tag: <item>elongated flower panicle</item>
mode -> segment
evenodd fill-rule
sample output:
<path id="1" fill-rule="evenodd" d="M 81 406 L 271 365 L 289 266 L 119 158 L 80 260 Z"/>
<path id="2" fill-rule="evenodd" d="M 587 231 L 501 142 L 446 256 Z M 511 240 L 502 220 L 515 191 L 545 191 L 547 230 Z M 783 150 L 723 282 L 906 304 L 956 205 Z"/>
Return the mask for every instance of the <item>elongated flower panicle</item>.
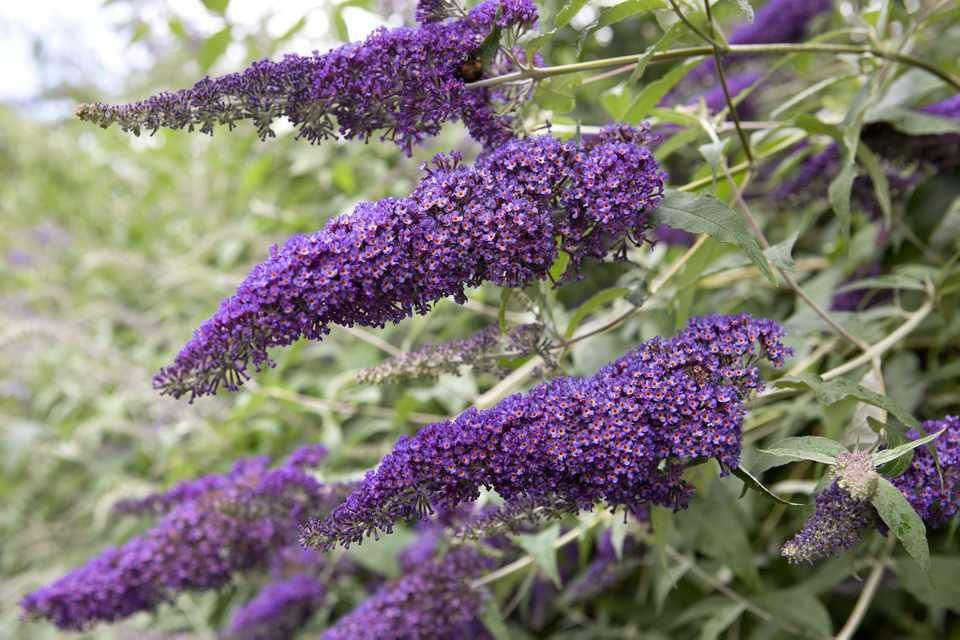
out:
<path id="1" fill-rule="evenodd" d="M 275 551 L 293 543 L 297 526 L 307 515 L 328 510 L 342 499 L 344 487 L 320 484 L 298 464 L 285 463 L 273 469 L 260 457 L 237 464 L 232 472 L 221 477 L 209 476 L 201 482 L 187 483 L 145 504 L 154 511 L 168 511 L 154 527 L 118 548 L 112 548 L 57 581 L 25 597 L 21 604 L 27 616 L 46 618 L 62 629 L 82 630 L 98 622 L 113 622 L 141 611 L 150 611 L 185 590 L 216 588 L 228 582 L 235 573 L 266 566 Z"/>
<path id="2" fill-rule="evenodd" d="M 448 553 L 442 558 L 426 562 L 398 579 L 388 583 L 349 614 L 339 620 L 322 635 L 323 640 L 389 640 L 463 638 L 476 637 L 470 631 L 484 605 L 484 594 L 470 587 L 469 582 L 489 566 L 489 561 L 472 549 L 460 548 Z"/>
<path id="3" fill-rule="evenodd" d="M 492 488 L 508 502 L 531 499 L 550 505 L 558 499 L 588 509 L 603 499 L 610 507 L 624 506 L 640 514 L 648 502 L 674 508 L 685 506 L 692 488 L 680 477 L 686 462 L 714 458 L 726 469 L 738 466 L 745 397 L 764 386 L 755 362 L 764 358 L 779 367 L 790 351 L 781 344 L 783 329 L 775 322 L 742 315 L 693 318 L 686 329 L 671 339 L 655 338 L 586 379 L 560 378 L 508 398 L 489 410 L 470 409 L 454 420 L 428 425 L 412 437 L 402 438 L 376 469 L 369 472 L 357 490 L 327 518 L 314 521 L 302 532 L 305 545 L 323 548 L 360 542 L 366 534 L 390 530 L 396 521 L 417 517 L 432 509 L 450 509 L 477 498 L 481 487 Z"/>
<path id="4" fill-rule="evenodd" d="M 944 419 L 925 422 L 923 426 L 926 435 L 943 429 L 947 430 L 933 441 L 940 463 L 942 475 L 938 472 L 934 458 L 926 447 L 919 447 L 914 450 L 911 464 L 907 471 L 891 481 L 901 491 L 928 526 L 935 528 L 944 525 L 960 512 L 960 418 L 947 415 Z M 908 435 L 912 440 L 921 436 L 917 432 L 911 431 Z"/>
<path id="5" fill-rule="evenodd" d="M 244 71 L 215 78 L 205 78 L 189 89 L 162 93 L 141 102 L 126 105 L 84 104 L 77 111 L 79 118 L 107 127 L 114 124 L 137 135 L 163 128 L 195 130 L 211 134 L 216 125 L 236 126 L 237 121 L 251 120 L 261 138 L 273 137 L 272 123 L 283 116 L 299 129 L 299 136 L 313 142 L 335 138 L 368 140 L 375 132 L 397 144 L 409 155 L 413 146 L 438 133 L 444 122 L 462 119 L 481 142 L 492 144 L 502 141 L 502 131 L 510 125 L 489 108 L 490 91 L 467 89 L 461 68 L 476 55 L 479 46 L 494 28 L 531 27 L 537 19 L 536 6 L 529 0 L 486 0 L 460 19 L 430 22 L 417 28 L 377 29 L 363 42 L 346 44 L 325 54 L 288 55 L 278 61 L 261 60 Z"/>
<path id="6" fill-rule="evenodd" d="M 362 203 L 350 214 L 331 220 L 322 231 L 293 237 L 282 247 L 274 247 L 268 260 L 254 268 L 233 297 L 224 301 L 214 316 L 202 325 L 170 366 L 161 370 L 154 380 L 154 387 L 174 397 L 214 394 L 221 385 L 233 391 L 249 377 L 248 368 L 270 365 L 267 348 L 288 345 L 300 338 L 322 339 L 331 324 L 377 327 L 428 311 L 431 303 L 447 296 L 465 302 L 465 288 L 489 281 L 502 286 L 521 287 L 546 277 L 557 253 L 556 235 L 575 268 L 586 257 L 601 257 L 605 251 L 641 239 L 650 212 L 662 199 L 665 176 L 645 145 L 646 131 L 614 126 L 590 141 L 565 143 L 548 136 L 514 140 L 482 156 L 472 168 L 460 164 L 458 155 L 438 156 L 410 197 Z"/>
<path id="7" fill-rule="evenodd" d="M 857 544 L 867 530 L 877 525 L 879 521 L 873 506 L 869 502 L 856 499 L 835 482 L 816 496 L 814 512 L 797 534 L 782 547 L 782 555 L 793 563 L 812 563 L 820 559 L 832 556 Z"/>
<path id="8" fill-rule="evenodd" d="M 307 621 L 316 609 L 322 605 L 326 591 L 323 585 L 315 577 L 304 575 L 297 576 L 268 584 L 250 601 L 236 611 L 232 619 L 226 638 L 233 640 L 286 640 Z"/>

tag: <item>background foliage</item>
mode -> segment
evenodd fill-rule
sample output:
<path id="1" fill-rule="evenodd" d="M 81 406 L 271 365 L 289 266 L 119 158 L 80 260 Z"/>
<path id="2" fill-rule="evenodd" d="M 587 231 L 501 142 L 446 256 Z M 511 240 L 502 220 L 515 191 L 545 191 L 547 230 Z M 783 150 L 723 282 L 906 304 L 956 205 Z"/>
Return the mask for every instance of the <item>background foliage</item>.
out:
<path id="1" fill-rule="evenodd" d="M 74 121 L 38 122 L 23 112 L 0 106 L 0 216 L 0 414 L 3 418 L 0 535 L 0 637 L 56 637 L 52 626 L 21 623 L 15 601 L 97 552 L 136 533 L 138 523 L 109 513 L 112 502 L 225 468 L 238 457 L 258 453 L 283 455 L 300 443 L 320 441 L 332 449 L 327 477 L 352 477 L 375 464 L 401 435 L 507 391 L 488 374 L 443 375 L 438 381 L 369 386 L 355 382 L 355 371 L 423 343 L 465 336 L 498 320 L 502 291 L 489 285 L 472 291 L 466 309 L 445 300 L 433 312 L 378 331 L 335 329 L 329 338 L 276 353 L 278 365 L 239 392 L 189 406 L 154 394 L 149 379 L 276 241 L 315 228 L 357 202 L 410 192 L 419 163 L 441 149 L 477 150 L 454 125 L 407 161 L 390 144 L 298 144 L 288 132 L 264 144 L 246 127 L 210 138 L 165 130 L 141 140 Z M 738 498 L 741 481 L 698 468 L 700 496 L 686 513 L 653 512 L 656 535 L 649 552 L 635 555 L 618 587 L 574 607 L 555 597 L 544 612 L 534 611 L 526 572 L 496 585 L 504 607 L 510 588 L 521 588 L 506 620 L 514 637 L 643 638 L 783 637 L 772 617 L 820 638 L 842 625 L 861 589 L 860 576 L 884 542 L 876 535 L 857 553 L 816 566 L 789 566 L 778 556 L 781 543 L 801 527 L 806 511 L 769 501 L 755 491 Z M 851 333 L 877 343 L 923 303 L 925 278 L 937 282 L 936 307 L 920 326 L 885 355 L 883 373 L 887 395 L 922 421 L 960 411 L 957 304 L 960 173 L 932 174 L 892 205 L 890 243 L 877 250 L 881 222 L 854 204 L 849 242 L 824 193 L 798 204 L 759 198 L 750 202 L 774 244 L 797 239 L 774 253 L 818 303 L 828 307 L 835 288 L 865 262 L 878 259 L 895 293 L 877 307 L 836 316 Z M 567 374 L 587 375 L 650 336 L 671 334 L 693 314 L 743 311 L 784 320 L 797 354 L 819 353 L 824 371 L 852 357 L 819 319 L 783 286 L 775 287 L 734 247 L 711 239 L 700 245 L 666 287 L 617 328 L 575 345 L 561 365 Z M 221 26 L 211 33 L 198 31 L 171 10 L 162 26 L 133 19 L 124 32 L 154 57 L 151 70 L 126 78 L 119 101 L 186 84 L 185 79 L 279 53 L 303 23 L 278 38 L 216 17 L 226 2 L 204 2 Z M 862 626 L 863 638 L 960 638 L 960 556 L 955 523 L 931 535 L 932 583 L 898 550 Z M 840 122 L 868 73 L 861 60 L 794 53 L 782 79 L 758 92 L 762 117 L 794 125 L 787 133 L 824 143 L 822 122 Z M 565 3 L 542 3 L 542 32 L 557 28 L 542 50 L 551 65 L 642 51 L 660 36 L 657 18 L 636 0 L 587 7 L 564 27 L 557 13 Z M 525 114 L 532 125 L 550 120 L 560 134 L 618 118 L 650 117 L 650 83 L 678 67 L 654 65 L 639 82 L 620 77 L 584 84 L 585 74 L 545 82 Z M 632 263 L 594 265 L 578 283 L 531 291 L 562 329 L 572 317 L 615 317 L 632 306 L 643 280 L 656 281 L 688 248 L 662 245 L 635 252 Z M 756 447 L 790 435 L 816 434 L 850 442 L 870 411 L 853 395 L 826 397 L 803 388 L 795 395 L 755 405 L 745 426 L 745 466 L 759 472 L 765 467 Z M 84 634 L 96 638 L 171 636 L 214 637 L 231 606 L 251 594 L 252 585 L 242 583 L 218 593 L 184 595 L 158 613 Z M 682 141 L 659 150 L 675 186 L 703 177 L 704 192 L 731 197 L 724 180 L 710 181 L 713 141 L 692 109 L 676 111 Z M 921 57 L 960 74 L 960 7 L 945 3 L 914 37 Z M 893 19 L 909 25 L 911 2 L 847 2 L 831 18 L 833 27 L 861 29 L 866 40 L 889 3 Z M 806 462 L 768 471 L 764 483 L 806 502 L 824 468 Z M 347 39 L 344 8 L 360 6 L 379 14 L 409 16 L 409 6 L 351 0 L 322 8 L 330 17 L 329 45 Z M 397 572 L 391 555 L 410 536 L 403 531 L 355 557 L 387 577 Z M 904 103 L 946 92 L 905 73 L 882 98 Z M 97 84 L 71 84 L 54 90 L 77 99 L 102 98 Z M 721 23 L 743 21 L 735 1 L 716 6 Z M 837 80 L 791 104 L 802 90 L 827 77 Z M 526 319 L 523 307 L 507 305 L 508 321 Z M 585 535 L 581 547 L 585 552 L 607 522 Z M 735 148 L 734 131 L 721 127 L 719 137 Z M 608 287 L 621 287 L 613 296 L 590 297 Z M 758 151 L 772 145 L 755 137 Z"/>

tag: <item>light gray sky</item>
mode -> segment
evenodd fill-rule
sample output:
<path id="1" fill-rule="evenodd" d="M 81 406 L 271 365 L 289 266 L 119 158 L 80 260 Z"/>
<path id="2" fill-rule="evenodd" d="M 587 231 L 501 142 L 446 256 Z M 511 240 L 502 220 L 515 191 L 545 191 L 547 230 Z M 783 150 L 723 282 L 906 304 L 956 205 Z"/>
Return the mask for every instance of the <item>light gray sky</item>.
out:
<path id="1" fill-rule="evenodd" d="M 36 39 L 42 39 L 44 49 L 63 60 L 91 59 L 106 71 L 105 86 L 114 85 L 130 72 L 149 63 L 146 52 L 127 45 L 126 37 L 114 28 L 130 16 L 130 8 L 123 2 L 104 4 L 103 0 L 0 0 L 0 58 L 3 62 L 0 77 L 0 101 L 23 103 L 33 98 L 45 83 L 40 70 L 34 62 L 32 52 Z M 233 24 L 241 26 L 254 24 L 268 14 L 272 16 L 268 24 L 271 33 L 282 34 L 302 16 L 308 16 L 307 25 L 289 45 L 290 50 L 312 50 L 326 40 L 333 0 L 283 0 L 277 3 L 258 0 L 230 0 L 227 16 Z M 200 0 L 165 0 L 167 7 L 196 29 L 212 33 L 223 26 L 219 18 L 209 13 Z M 358 8 L 347 8 L 344 13 L 351 39 L 360 38 L 383 22 L 380 17 Z M 146 3 L 146 21 L 158 29 L 164 29 L 169 10 L 164 8 L 164 0 L 157 0 L 154 4 Z M 228 51 L 227 62 L 233 60 Z"/>

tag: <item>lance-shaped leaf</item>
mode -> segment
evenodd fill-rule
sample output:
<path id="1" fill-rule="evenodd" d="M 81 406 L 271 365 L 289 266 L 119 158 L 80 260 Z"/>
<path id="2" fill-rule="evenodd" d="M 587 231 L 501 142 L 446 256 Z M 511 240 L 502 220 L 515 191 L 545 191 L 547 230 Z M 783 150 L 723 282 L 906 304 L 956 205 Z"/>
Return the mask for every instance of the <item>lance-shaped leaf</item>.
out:
<path id="1" fill-rule="evenodd" d="M 791 506 L 803 506 L 803 503 L 795 503 L 787 500 L 777 495 L 769 489 L 746 469 L 741 466 L 732 470 L 733 474 L 744 482 L 744 486 L 740 496 L 743 497 L 748 489 L 752 489 L 779 503 Z"/>
<path id="2" fill-rule="evenodd" d="M 841 378 L 830 381 L 824 381 L 814 374 L 806 374 L 801 376 L 780 378 L 773 383 L 778 387 L 791 388 L 806 388 L 812 390 L 820 403 L 827 405 L 831 405 L 846 398 L 851 397 L 871 405 L 879 407 L 885 410 L 909 427 L 919 429 L 921 424 L 901 405 L 888 396 L 880 394 L 849 380 Z"/>
<path id="3" fill-rule="evenodd" d="M 837 456 L 847 451 L 841 443 L 827 438 L 816 436 L 788 437 L 765 449 L 760 449 L 761 452 L 784 458 L 807 460 L 829 464 L 835 464 Z"/>
<path id="4" fill-rule="evenodd" d="M 934 440 L 942 434 L 946 429 L 945 427 L 935 433 L 913 440 L 891 449 L 887 449 L 873 454 L 873 458 L 875 466 L 879 466 L 892 461 L 906 454 L 916 448 Z"/>
<path id="5" fill-rule="evenodd" d="M 742 216 L 714 196 L 694 194 L 668 189 L 659 207 L 652 215 L 656 223 L 698 234 L 707 234 L 722 242 L 735 245 L 741 249 L 767 278 L 775 286 L 777 281 L 756 239 L 747 227 Z"/>
<path id="6" fill-rule="evenodd" d="M 884 523 L 889 527 L 890 531 L 901 543 L 909 554 L 924 571 L 928 571 L 930 562 L 926 531 L 923 521 L 900 491 L 885 478 L 880 477 L 876 494 L 871 501 Z"/>

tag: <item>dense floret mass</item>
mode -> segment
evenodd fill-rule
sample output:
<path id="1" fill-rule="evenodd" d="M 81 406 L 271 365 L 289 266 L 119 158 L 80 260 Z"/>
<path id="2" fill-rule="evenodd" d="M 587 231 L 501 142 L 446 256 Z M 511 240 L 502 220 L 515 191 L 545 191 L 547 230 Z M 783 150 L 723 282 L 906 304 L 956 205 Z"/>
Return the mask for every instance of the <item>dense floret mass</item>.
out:
<path id="1" fill-rule="evenodd" d="M 493 489 L 508 502 L 533 499 L 548 505 L 560 500 L 590 509 L 598 500 L 643 514 L 647 502 L 674 508 L 684 507 L 692 489 L 680 476 L 686 463 L 714 458 L 726 469 L 738 466 L 745 397 L 764 386 L 756 363 L 763 358 L 780 367 L 789 351 L 782 344 L 783 329 L 774 322 L 743 315 L 693 318 L 686 329 L 672 339 L 655 338 L 586 379 L 560 378 L 508 398 L 490 410 L 468 410 L 455 420 L 429 425 L 414 436 L 401 439 L 376 470 L 369 472 L 357 490 L 327 518 L 311 523 L 302 533 L 306 545 L 326 548 L 360 542 L 368 532 L 390 531 L 395 521 L 417 517 L 432 509 L 450 509 L 477 498 L 482 487 Z"/>
<path id="2" fill-rule="evenodd" d="M 205 78 L 189 89 L 162 93 L 141 102 L 123 105 L 92 104 L 79 107 L 78 116 L 105 127 L 115 123 L 133 134 L 165 128 L 195 130 L 211 134 L 217 124 L 232 127 L 239 121 L 251 120 L 262 139 L 274 135 L 272 125 L 277 118 L 285 117 L 299 129 L 299 136 L 313 142 L 336 137 L 367 140 L 377 131 L 409 153 L 413 146 L 438 133 L 443 123 L 461 118 L 483 144 L 501 143 L 510 123 L 489 107 L 492 96 L 487 89 L 468 89 L 460 68 L 475 55 L 478 47 L 495 27 L 530 27 L 537 21 L 537 7 L 529 0 L 488 0 L 458 19 L 431 21 L 416 28 L 376 29 L 364 42 L 347 44 L 322 55 L 288 55 L 278 61 L 261 60 L 244 71 L 215 78 Z"/>
<path id="3" fill-rule="evenodd" d="M 322 635 L 323 640 L 380 640 L 435 639 L 463 637 L 476 637 L 473 631 L 477 616 L 483 611 L 484 593 L 471 588 L 469 581 L 489 566 L 489 561 L 474 550 L 461 548 L 450 552 L 440 559 L 430 560 L 416 567 L 411 567 L 403 577 L 388 583 L 349 614 L 339 620 Z"/>
<path id="4" fill-rule="evenodd" d="M 919 447 L 914 450 L 911 464 L 907 471 L 892 480 L 893 484 L 901 491 L 928 526 L 937 527 L 942 526 L 960 512 L 960 417 L 948 416 L 941 420 L 929 421 L 923 424 L 924 433 L 929 434 L 946 429 L 933 443 L 942 470 L 942 482 L 933 456 L 926 447 Z M 917 432 L 911 431 L 908 436 L 913 440 L 921 436 Z"/>
<path id="5" fill-rule="evenodd" d="M 562 142 L 548 136 L 512 141 L 481 157 L 473 167 L 461 165 L 458 156 L 438 157 L 410 197 L 362 203 L 350 214 L 338 217 L 317 233 L 293 237 L 250 273 L 233 297 L 224 301 L 214 316 L 200 327 L 172 364 L 154 378 L 154 387 L 175 397 L 214 394 L 221 385 L 234 390 L 249 376 L 248 367 L 270 365 L 267 348 L 291 344 L 299 338 L 320 339 L 331 324 L 379 327 L 428 310 L 431 303 L 447 296 L 465 302 L 465 288 L 487 281 L 503 286 L 521 287 L 546 277 L 557 253 L 556 236 L 575 264 L 641 238 L 649 213 L 661 201 L 665 177 L 645 144 L 646 129 L 629 130 L 619 126 L 588 142 Z"/>
<path id="6" fill-rule="evenodd" d="M 297 525 L 309 514 L 326 511 L 343 499 L 345 487 L 321 484 L 299 464 L 285 463 L 271 470 L 266 459 L 256 458 L 239 462 L 229 474 L 191 481 L 143 503 L 144 509 L 167 512 L 152 529 L 117 548 L 110 549 L 55 582 L 25 597 L 21 604 L 27 616 L 46 618 L 62 629 L 82 630 L 98 622 L 112 622 L 142 611 L 150 611 L 184 591 L 217 588 L 227 583 L 237 572 L 266 567 L 274 552 L 295 541 Z M 291 458 L 298 459 L 303 454 L 295 453 Z"/>

